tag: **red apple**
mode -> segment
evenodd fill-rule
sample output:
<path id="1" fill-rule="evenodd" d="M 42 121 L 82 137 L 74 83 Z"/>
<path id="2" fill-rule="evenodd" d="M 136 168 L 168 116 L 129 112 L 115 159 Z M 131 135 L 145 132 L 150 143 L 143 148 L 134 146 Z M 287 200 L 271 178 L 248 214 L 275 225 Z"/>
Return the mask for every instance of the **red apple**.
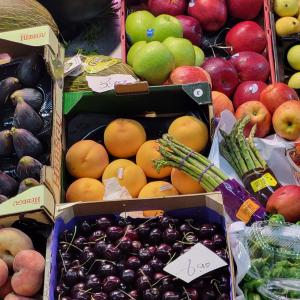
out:
<path id="1" fill-rule="evenodd" d="M 188 84 L 200 82 L 207 82 L 211 85 L 212 84 L 210 76 L 203 68 L 194 66 L 183 66 L 177 68 L 173 70 L 170 76 L 170 80 L 169 81 L 173 84 Z"/>
<path id="2" fill-rule="evenodd" d="M 290 100 L 281 104 L 275 111 L 272 118 L 273 126 L 276 133 L 280 136 L 288 140 L 294 141 L 300 137 L 300 100 Z"/>
<path id="3" fill-rule="evenodd" d="M 270 72 L 270 67 L 268 62 L 264 56 L 255 52 L 249 51 L 243 51 L 235 54 L 230 58 L 230 62 L 234 65 L 238 73 L 240 81 L 250 81 L 252 80 L 265 81 L 268 79 Z"/>
<path id="4" fill-rule="evenodd" d="M 295 90 L 291 88 L 287 85 L 283 83 L 276 83 L 268 86 L 262 91 L 260 96 L 260 100 L 267 108 L 272 115 L 278 107 L 283 103 L 286 101 L 291 100 L 298 100 L 299 98 Z"/>
<path id="5" fill-rule="evenodd" d="M 225 24 L 227 20 L 227 13 L 226 0 L 190 0 L 188 8 L 188 13 L 189 15 L 198 19 L 201 25 L 204 30 L 210 32 L 214 32 L 220 30 Z"/>
<path id="6" fill-rule="evenodd" d="M 233 100 L 233 104 L 235 108 L 235 109 L 245 102 L 255 100 L 259 100 L 260 98 L 260 94 L 265 87 L 267 87 L 267 84 L 262 81 L 245 81 L 238 86 L 234 94 Z"/>
<path id="7" fill-rule="evenodd" d="M 252 21 L 245 21 L 237 24 L 229 30 L 226 36 L 225 41 L 226 45 L 230 48 L 231 55 L 232 54 L 243 51 L 252 51 L 260 53 L 264 50 L 267 44 L 266 35 L 263 29 L 256 23 Z"/>
<path id="8" fill-rule="evenodd" d="M 258 137 L 264 137 L 270 132 L 271 126 L 271 115 L 267 109 L 261 102 L 257 101 L 249 101 L 244 103 L 240 106 L 238 108 L 235 115 L 237 119 L 241 119 L 247 115 L 251 116 L 251 120 L 249 123 L 245 128 L 245 136 L 249 136 L 250 131 L 252 127 L 256 124 L 257 124 L 257 128 L 256 135 Z"/>
<path id="9" fill-rule="evenodd" d="M 148 3 L 148 9 L 153 15 L 157 16 L 161 14 L 166 14 L 174 16 L 184 14 L 187 6 L 186 0 L 149 0 Z"/>
<path id="10" fill-rule="evenodd" d="M 229 0 L 227 1 L 228 9 L 229 13 L 232 17 L 240 19 L 247 20 L 253 19 L 257 17 L 261 9 L 263 4 L 263 0 Z"/>
<path id="11" fill-rule="evenodd" d="M 195 45 L 200 45 L 202 40 L 203 34 L 201 26 L 199 22 L 196 18 L 190 16 L 180 15 L 175 17 L 181 22 L 183 29 L 183 37 L 189 40 Z"/>
<path id="12" fill-rule="evenodd" d="M 223 58 L 212 57 L 206 60 L 202 66 L 209 74 L 211 78 L 213 90 L 223 93 L 229 97 L 232 95 L 239 82 L 238 79 L 238 75 L 236 70 L 232 64 L 228 61 Z"/>
<path id="13" fill-rule="evenodd" d="M 300 220 L 300 186 L 292 185 L 286 185 L 288 186 L 283 186 L 276 190 L 270 197 L 267 202 L 266 209 L 268 213 L 276 214 L 280 214 L 284 216 L 286 221 L 291 222 L 296 222 Z"/>

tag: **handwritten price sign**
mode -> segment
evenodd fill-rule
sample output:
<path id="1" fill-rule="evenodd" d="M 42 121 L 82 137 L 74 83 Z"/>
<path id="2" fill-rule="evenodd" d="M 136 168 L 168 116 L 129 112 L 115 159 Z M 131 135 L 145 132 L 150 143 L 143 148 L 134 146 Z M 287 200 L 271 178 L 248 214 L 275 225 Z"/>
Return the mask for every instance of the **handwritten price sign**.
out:
<path id="1" fill-rule="evenodd" d="M 209 249 L 200 243 L 199 243 L 194 246 L 187 252 L 179 257 L 175 260 L 167 265 L 164 269 L 164 271 L 170 274 L 179 278 L 188 283 L 201 276 L 207 273 L 225 266 L 228 264 Z"/>
<path id="2" fill-rule="evenodd" d="M 92 90 L 96 92 L 101 93 L 114 89 L 115 85 L 120 84 L 135 83 L 136 79 L 131 75 L 123 74 L 111 74 L 113 75 L 105 76 L 87 76 L 86 78 L 89 86 Z"/>

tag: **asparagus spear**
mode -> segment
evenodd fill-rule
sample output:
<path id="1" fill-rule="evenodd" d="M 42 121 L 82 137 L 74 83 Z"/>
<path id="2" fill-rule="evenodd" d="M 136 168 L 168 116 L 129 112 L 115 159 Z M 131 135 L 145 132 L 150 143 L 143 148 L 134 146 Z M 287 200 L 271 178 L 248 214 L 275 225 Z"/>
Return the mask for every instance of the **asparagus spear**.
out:
<path id="1" fill-rule="evenodd" d="M 254 141 L 254 137 L 256 132 L 257 126 L 257 124 L 255 124 L 252 128 L 249 135 L 248 139 L 247 139 L 249 143 L 253 153 L 254 153 L 257 159 L 260 163 L 261 165 L 264 169 L 268 167 L 266 161 L 262 158 L 260 153 L 256 147 L 255 148 Z"/>
<path id="2" fill-rule="evenodd" d="M 231 158 L 231 160 L 233 160 L 237 168 L 236 170 L 238 174 L 241 174 L 241 177 L 246 171 L 247 170 L 243 167 L 247 165 L 242 164 L 243 160 L 239 160 L 238 157 L 235 152 L 232 151 L 233 149 L 231 141 L 229 135 L 227 135 L 224 131 L 220 130 L 222 136 L 224 140 L 226 147 L 229 150 L 227 151 Z M 229 160 L 227 161 L 231 164 Z M 225 159 L 227 159 L 226 156 Z"/>
<path id="3" fill-rule="evenodd" d="M 234 169 L 237 173 L 240 178 L 242 175 L 241 171 L 233 158 L 230 153 L 227 149 L 226 146 L 225 141 L 222 141 L 221 145 L 220 143 L 220 150 L 221 154 L 229 163 Z"/>
<path id="4" fill-rule="evenodd" d="M 247 146 L 244 135 L 244 129 L 247 123 L 249 123 L 251 117 L 247 116 L 240 121 L 242 122 L 238 122 L 237 131 L 236 137 L 238 145 L 241 150 L 241 155 L 244 159 L 246 163 L 248 172 L 249 171 L 255 169 L 255 165 L 250 154 L 249 148 Z"/>
<path id="5" fill-rule="evenodd" d="M 210 162 L 207 158 L 200 154 L 195 152 L 191 149 L 182 144 L 181 144 L 171 137 L 170 135 L 166 134 L 163 137 L 163 141 L 168 141 L 172 142 L 172 146 L 175 148 L 180 149 L 186 155 L 188 155 L 204 165 L 207 166 L 211 163 Z M 223 172 L 216 167 L 212 165 L 211 169 L 214 173 L 220 177 L 223 181 L 227 180 L 228 178 Z"/>

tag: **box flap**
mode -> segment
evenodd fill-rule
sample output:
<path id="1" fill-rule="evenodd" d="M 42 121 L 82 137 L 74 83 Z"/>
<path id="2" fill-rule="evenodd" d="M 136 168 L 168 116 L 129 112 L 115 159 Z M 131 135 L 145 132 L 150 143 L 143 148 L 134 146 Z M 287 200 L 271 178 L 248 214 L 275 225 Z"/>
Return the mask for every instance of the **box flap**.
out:
<path id="1" fill-rule="evenodd" d="M 43 220 L 54 221 L 54 217 L 56 212 L 55 201 L 52 195 L 48 189 L 45 186 L 41 185 L 39 186 L 33 187 L 14 197 L 8 200 L 1 204 L 0 219 L 0 225 L 11 223 L 11 220 L 17 220 L 19 215 L 25 215 L 28 217 L 34 215 L 34 219 L 39 220 Z"/>

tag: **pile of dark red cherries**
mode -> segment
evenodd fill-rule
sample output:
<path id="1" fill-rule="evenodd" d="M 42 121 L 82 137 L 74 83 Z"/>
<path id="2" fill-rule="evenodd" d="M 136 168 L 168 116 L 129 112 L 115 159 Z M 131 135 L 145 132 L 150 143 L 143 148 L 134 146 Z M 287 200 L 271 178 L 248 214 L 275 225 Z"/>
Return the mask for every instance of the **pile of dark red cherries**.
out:
<path id="1" fill-rule="evenodd" d="M 81 222 L 71 230 L 65 230 L 60 236 L 58 254 L 58 271 L 56 293 L 56 299 L 63 300 L 141 300 L 230 300 L 230 275 L 228 266 L 206 274 L 194 280 L 188 284 L 181 280 L 163 271 L 165 266 L 187 251 L 194 245 L 199 242 L 213 251 L 224 260 L 228 262 L 226 243 L 223 231 L 218 224 L 202 224 L 192 219 L 181 219 L 173 218 L 167 215 L 146 220 L 129 218 L 122 218 L 109 215 L 104 215 L 92 221 L 86 220 Z"/>

